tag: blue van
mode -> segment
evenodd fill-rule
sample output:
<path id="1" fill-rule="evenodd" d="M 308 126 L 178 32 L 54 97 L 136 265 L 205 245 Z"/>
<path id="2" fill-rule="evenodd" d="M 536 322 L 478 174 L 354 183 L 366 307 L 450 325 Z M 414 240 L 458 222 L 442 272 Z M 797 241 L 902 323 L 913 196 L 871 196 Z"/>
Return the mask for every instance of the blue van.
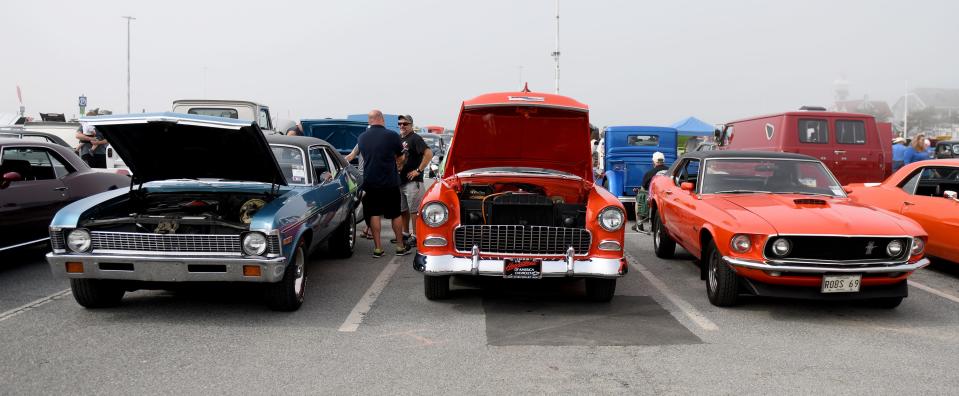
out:
<path id="1" fill-rule="evenodd" d="M 304 135 L 318 138 L 327 142 L 335 148 L 341 155 L 345 156 L 350 153 L 357 143 L 359 135 L 363 133 L 368 127 L 367 122 L 342 119 L 304 119 L 300 121 L 303 128 Z M 353 164 L 357 165 L 357 160 L 354 158 Z"/>
<path id="2" fill-rule="evenodd" d="M 621 202 L 628 205 L 636 201 L 637 192 L 642 186 L 643 176 L 653 167 L 652 154 L 658 151 L 664 154 L 667 167 L 677 159 L 677 130 L 673 128 L 648 126 L 609 126 L 605 128 L 604 143 L 604 164 L 605 176 L 604 187 L 619 198 Z M 627 208 L 627 214 L 632 211 Z"/>

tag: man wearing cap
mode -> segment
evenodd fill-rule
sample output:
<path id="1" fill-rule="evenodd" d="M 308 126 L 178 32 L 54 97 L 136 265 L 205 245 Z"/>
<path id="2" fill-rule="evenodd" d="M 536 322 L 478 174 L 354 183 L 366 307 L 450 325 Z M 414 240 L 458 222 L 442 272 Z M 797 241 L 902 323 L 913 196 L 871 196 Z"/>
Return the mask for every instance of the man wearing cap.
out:
<path id="1" fill-rule="evenodd" d="M 643 189 L 648 191 L 652 178 L 659 172 L 668 170 L 668 168 L 665 164 L 665 155 L 661 152 L 655 152 L 652 156 L 654 167 L 644 175 L 642 185 Z"/>
<path id="2" fill-rule="evenodd" d="M 423 172 L 428 167 L 433 156 L 432 151 L 421 136 L 413 132 L 413 118 L 409 115 L 402 115 L 397 118 L 405 154 L 404 162 L 400 171 L 401 187 L 401 213 L 404 231 L 403 237 L 407 244 L 412 244 L 415 240 L 415 228 L 411 226 L 411 215 L 417 215 L 419 207 L 423 194 Z"/>
<path id="3" fill-rule="evenodd" d="M 904 164 L 904 155 L 907 148 L 906 140 L 902 137 L 895 137 L 892 142 L 892 170 L 895 171 L 902 167 Z"/>

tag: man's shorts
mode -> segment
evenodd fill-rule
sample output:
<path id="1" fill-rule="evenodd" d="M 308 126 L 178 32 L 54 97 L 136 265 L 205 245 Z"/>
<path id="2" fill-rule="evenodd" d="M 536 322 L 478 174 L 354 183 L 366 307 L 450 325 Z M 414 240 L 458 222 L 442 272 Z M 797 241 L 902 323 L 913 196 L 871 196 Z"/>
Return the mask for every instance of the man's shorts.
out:
<path id="1" fill-rule="evenodd" d="M 364 188 L 365 193 L 362 199 L 364 217 L 381 216 L 390 219 L 394 219 L 400 215 L 401 196 L 399 187 L 390 187 L 388 188 Z"/>
<path id="2" fill-rule="evenodd" d="M 419 207 L 423 197 L 423 187 L 422 189 L 423 182 L 414 182 L 416 181 L 406 183 L 400 186 L 401 194 L 402 196 L 400 208 L 401 212 L 409 212 L 413 214 L 418 213 Z"/>

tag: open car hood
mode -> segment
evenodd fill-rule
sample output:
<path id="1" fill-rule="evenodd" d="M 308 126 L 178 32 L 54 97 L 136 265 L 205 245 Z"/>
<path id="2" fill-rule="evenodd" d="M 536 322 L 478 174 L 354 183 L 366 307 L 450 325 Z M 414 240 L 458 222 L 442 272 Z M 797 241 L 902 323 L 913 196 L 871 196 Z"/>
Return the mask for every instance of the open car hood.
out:
<path id="1" fill-rule="evenodd" d="M 206 178 L 271 183 L 286 185 L 285 179 L 260 128 L 254 122 L 226 118 L 170 113 L 137 114 L 90 117 L 80 120 L 95 126 L 131 170 L 134 183 L 183 178 L 190 179 Z"/>
<path id="2" fill-rule="evenodd" d="M 567 97 L 536 92 L 504 92 L 484 95 L 464 102 L 447 156 L 445 174 L 450 175 L 479 168 L 500 167 L 523 167 L 548 169 L 574 175 L 588 181 L 593 180 L 590 134 L 587 106 Z"/>
<path id="3" fill-rule="evenodd" d="M 316 120 L 307 119 L 300 121 L 305 135 L 315 137 L 323 140 L 327 142 L 343 154 L 350 153 L 358 141 L 358 137 L 367 130 L 367 123 L 347 120 L 326 119 Z"/>

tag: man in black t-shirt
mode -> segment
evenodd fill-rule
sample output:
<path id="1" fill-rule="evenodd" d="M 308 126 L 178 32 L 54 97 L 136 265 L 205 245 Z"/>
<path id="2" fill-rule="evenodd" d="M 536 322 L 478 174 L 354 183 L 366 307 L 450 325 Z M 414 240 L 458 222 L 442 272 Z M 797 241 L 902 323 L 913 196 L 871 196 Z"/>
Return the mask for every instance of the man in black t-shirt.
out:
<path id="1" fill-rule="evenodd" d="M 400 188 L 401 194 L 401 213 L 404 232 L 402 237 L 409 245 L 415 241 L 415 228 L 411 226 L 411 217 L 417 215 L 423 195 L 423 172 L 428 167 L 433 156 L 432 151 L 421 136 L 413 132 L 413 118 L 409 115 L 400 115 L 398 123 L 405 153 L 405 161 L 400 172 L 401 182 Z"/>
<path id="2" fill-rule="evenodd" d="M 370 127 L 359 136 L 358 143 L 359 153 L 364 157 L 363 172 L 363 185 L 364 195 L 362 199 L 365 214 L 369 220 L 369 226 L 372 230 L 375 248 L 373 254 L 374 258 L 382 257 L 384 252 L 381 246 L 381 216 L 392 220 L 392 227 L 395 235 L 401 235 L 403 228 L 400 215 L 400 181 L 397 168 L 397 160 L 403 156 L 403 145 L 398 134 L 386 128 L 383 114 L 378 110 L 373 110 L 368 114 Z M 401 242 L 396 245 L 396 256 L 410 254 L 410 248 Z"/>

